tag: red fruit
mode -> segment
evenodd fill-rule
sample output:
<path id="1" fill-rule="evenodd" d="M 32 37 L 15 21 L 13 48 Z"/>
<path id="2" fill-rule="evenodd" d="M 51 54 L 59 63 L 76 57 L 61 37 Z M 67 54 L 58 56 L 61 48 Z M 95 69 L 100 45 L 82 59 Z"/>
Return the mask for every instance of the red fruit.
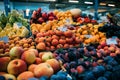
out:
<path id="1" fill-rule="evenodd" d="M 51 43 L 53 46 L 59 45 L 57 44 L 59 43 L 57 39 L 53 39 Z"/>
<path id="2" fill-rule="evenodd" d="M 92 65 L 94 67 L 96 67 L 98 65 L 97 62 L 93 62 Z"/>
<path id="3" fill-rule="evenodd" d="M 73 42 L 73 38 L 66 38 L 66 43 L 72 43 Z"/>
<path id="4" fill-rule="evenodd" d="M 49 16 L 54 16 L 54 13 L 53 12 L 49 12 L 48 15 Z"/>
<path id="5" fill-rule="evenodd" d="M 77 22 L 81 21 L 82 20 L 80 16 L 78 19 L 77 17 Z"/>
<path id="6" fill-rule="evenodd" d="M 100 58 L 102 57 L 102 54 L 97 52 L 97 57 Z"/>
<path id="7" fill-rule="evenodd" d="M 38 13 L 40 13 L 42 9 L 40 8 L 38 8 L 37 12 L 38 10 Z"/>
<path id="8" fill-rule="evenodd" d="M 80 65 L 81 66 L 77 66 L 77 68 L 76 68 L 78 73 L 80 74 L 84 72 L 85 71 L 84 67 Z"/>
<path id="9" fill-rule="evenodd" d="M 41 16 L 38 20 L 39 23 L 43 23 L 44 21 L 44 20 Z"/>
<path id="10" fill-rule="evenodd" d="M 66 42 L 67 41 L 63 39 L 59 39 L 59 43 L 64 45 Z"/>
<path id="11" fill-rule="evenodd" d="M 43 19 L 47 19 L 48 17 L 47 13 L 42 13 L 42 17 Z"/>
<path id="12" fill-rule="evenodd" d="M 95 20 L 91 20 L 91 23 L 97 23 L 97 21 Z"/>
<path id="13" fill-rule="evenodd" d="M 48 20 L 49 19 L 50 20 L 54 20 L 54 17 L 53 16 L 49 16 Z"/>
<path id="14" fill-rule="evenodd" d="M 112 53 L 110 53 L 111 58 L 112 57 L 114 57 L 118 54 Z"/>
<path id="15" fill-rule="evenodd" d="M 107 46 L 106 42 L 101 42 L 100 44 L 102 48 L 106 46 Z"/>

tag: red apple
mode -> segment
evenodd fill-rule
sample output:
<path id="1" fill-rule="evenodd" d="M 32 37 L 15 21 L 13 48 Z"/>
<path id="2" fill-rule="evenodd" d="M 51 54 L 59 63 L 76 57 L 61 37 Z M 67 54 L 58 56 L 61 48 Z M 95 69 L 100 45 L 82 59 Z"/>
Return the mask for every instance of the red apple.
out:
<path id="1" fill-rule="evenodd" d="M 53 12 L 49 12 L 48 15 L 49 16 L 54 16 L 54 13 Z"/>
<path id="2" fill-rule="evenodd" d="M 19 47 L 13 47 L 10 51 L 9 56 L 10 54 L 11 59 L 20 58 L 23 52 L 24 52 L 23 48 Z"/>
<path id="3" fill-rule="evenodd" d="M 42 13 L 42 18 L 46 20 L 48 17 L 47 13 L 43 12 L 45 13 Z"/>
<path id="4" fill-rule="evenodd" d="M 41 13 L 41 10 L 43 9 L 39 8 L 38 7 L 38 11 L 37 9 L 38 13 Z"/>
<path id="5" fill-rule="evenodd" d="M 54 17 L 53 16 L 49 16 L 48 20 L 49 19 L 50 20 L 54 20 Z"/>
<path id="6" fill-rule="evenodd" d="M 44 21 L 44 20 L 41 16 L 38 20 L 39 23 L 43 23 Z"/>
<path id="7" fill-rule="evenodd" d="M 12 74 L 16 76 L 23 72 L 27 70 L 27 66 L 25 62 L 23 60 L 19 59 L 15 59 L 11 61 L 10 61 L 7 67 L 7 70 L 9 74 Z"/>
<path id="8" fill-rule="evenodd" d="M 0 60 L 0 71 L 7 71 L 7 67 L 9 62 L 10 62 L 10 57 L 1 57 Z"/>
<path id="9" fill-rule="evenodd" d="M 32 51 L 28 51 L 30 50 L 26 51 L 22 54 L 21 59 L 25 61 L 27 64 L 31 64 L 35 62 L 36 57 L 34 52 Z"/>

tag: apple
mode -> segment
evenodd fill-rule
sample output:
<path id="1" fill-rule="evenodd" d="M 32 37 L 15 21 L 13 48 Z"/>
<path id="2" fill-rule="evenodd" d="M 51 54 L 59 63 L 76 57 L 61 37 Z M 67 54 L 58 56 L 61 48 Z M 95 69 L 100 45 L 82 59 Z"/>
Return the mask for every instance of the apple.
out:
<path id="1" fill-rule="evenodd" d="M 23 48 L 19 47 L 13 47 L 10 51 L 10 53 L 9 54 L 11 59 L 20 58 L 23 52 L 24 52 Z"/>
<path id="2" fill-rule="evenodd" d="M 49 12 L 48 15 L 49 16 L 54 16 L 54 13 L 53 12 Z"/>
<path id="3" fill-rule="evenodd" d="M 52 52 L 45 52 L 42 56 L 42 61 L 44 62 L 48 60 L 48 59 L 52 59 L 53 57 L 53 56 Z"/>
<path id="4" fill-rule="evenodd" d="M 21 59 L 25 61 L 27 64 L 31 64 L 35 62 L 36 56 L 34 52 L 32 51 L 28 51 L 30 50 L 26 51 L 22 54 Z"/>
<path id="5" fill-rule="evenodd" d="M 12 74 L 16 76 L 23 72 L 27 70 L 27 66 L 25 62 L 23 60 L 19 59 L 15 59 L 11 61 L 10 61 L 7 67 L 7 70 L 9 74 Z"/>
<path id="6" fill-rule="evenodd" d="M 38 11 L 37 9 L 38 13 L 41 13 L 41 10 L 43 9 L 39 8 L 38 7 Z"/>
<path id="7" fill-rule="evenodd" d="M 44 76 L 51 77 L 49 76 L 53 75 L 54 72 L 53 68 L 49 65 L 51 64 L 46 63 L 42 63 L 38 65 L 37 65 L 34 70 L 34 74 L 35 76 L 40 78 L 40 77 Z"/>
<path id="8" fill-rule="evenodd" d="M 48 20 L 49 19 L 50 20 L 54 20 L 54 16 L 49 16 Z"/>
<path id="9" fill-rule="evenodd" d="M 47 13 L 43 12 L 45 13 L 42 13 L 42 18 L 46 20 L 48 17 Z"/>
<path id="10" fill-rule="evenodd" d="M 28 71 L 34 72 L 34 70 L 37 65 L 38 64 L 31 64 L 30 66 L 29 64 Z"/>
<path id="11" fill-rule="evenodd" d="M 8 64 L 10 61 L 11 60 L 10 57 L 1 57 L 0 60 L 0 71 L 7 71 L 7 68 Z"/>
<path id="12" fill-rule="evenodd" d="M 49 64 L 50 64 L 54 71 L 55 72 L 59 71 L 61 67 L 60 66 L 59 60 L 58 62 L 56 59 L 50 59 L 45 62 Z"/>
<path id="13" fill-rule="evenodd" d="M 44 22 L 44 19 L 41 17 L 37 20 L 40 24 Z"/>
<path id="14" fill-rule="evenodd" d="M 30 80 L 28 79 L 34 77 L 34 74 L 30 71 L 24 71 L 26 72 L 22 72 L 22 73 L 18 75 L 17 80 Z"/>
<path id="15" fill-rule="evenodd" d="M 37 58 L 39 54 L 37 49 L 29 49 L 28 51 L 34 52 L 34 53 Z"/>

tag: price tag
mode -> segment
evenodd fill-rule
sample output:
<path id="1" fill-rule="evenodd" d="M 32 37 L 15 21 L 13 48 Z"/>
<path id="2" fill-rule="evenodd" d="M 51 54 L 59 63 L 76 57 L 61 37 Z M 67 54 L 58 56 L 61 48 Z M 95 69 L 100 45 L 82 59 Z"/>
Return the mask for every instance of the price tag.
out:
<path id="1" fill-rule="evenodd" d="M 83 35 L 87 38 L 92 38 L 92 35 Z"/>
<path id="2" fill-rule="evenodd" d="M 23 26 L 22 23 L 18 22 L 15 22 L 13 25 L 13 27 L 17 29 L 22 27 Z"/>
<path id="3" fill-rule="evenodd" d="M 4 41 L 6 44 L 9 40 L 8 36 L 3 36 L 5 37 L 0 37 L 0 41 Z"/>
<path id="4" fill-rule="evenodd" d="M 107 44 L 108 45 L 113 44 L 117 44 L 116 38 L 118 37 L 114 36 L 113 37 L 106 40 Z"/>
<path id="5" fill-rule="evenodd" d="M 67 27 L 58 27 L 58 31 L 59 30 L 64 32 L 67 31 Z"/>

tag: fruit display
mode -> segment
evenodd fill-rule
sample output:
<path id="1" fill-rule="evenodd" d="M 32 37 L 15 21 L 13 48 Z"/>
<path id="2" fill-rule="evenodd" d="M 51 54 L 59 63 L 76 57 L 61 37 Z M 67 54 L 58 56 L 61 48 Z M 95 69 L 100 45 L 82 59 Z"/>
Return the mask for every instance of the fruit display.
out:
<path id="1" fill-rule="evenodd" d="M 27 27 L 28 27 L 28 23 L 26 19 L 20 14 L 16 11 L 14 9 L 12 12 L 11 10 L 11 14 L 10 12 L 8 16 L 4 16 L 6 15 L 4 13 L 0 15 L 0 37 L 9 36 L 9 37 L 18 36 L 23 37 L 27 37 L 29 33 L 29 31 Z"/>
<path id="2" fill-rule="evenodd" d="M 31 37 L 27 37 L 30 32 L 26 25 L 29 23 L 26 23 L 21 15 L 19 15 L 16 11 L 12 11 L 7 18 L 3 13 L 0 17 L 0 27 L 0 37 L 7 36 L 8 36 L 8 41 L 4 42 L 5 41 L 0 41 L 0 80 L 119 80 L 120 78 L 120 47 L 119 30 L 119 26 L 114 25 L 109 25 L 105 23 L 99 23 L 95 20 L 91 19 L 87 16 L 83 15 L 81 10 L 79 9 L 73 9 L 65 11 L 54 10 L 50 12 L 42 12 L 42 8 L 38 8 L 40 9 L 34 11 L 30 20 L 32 35 Z M 16 21 L 22 23 L 23 26 L 19 27 L 17 25 Z M 4 22 L 7 21 L 8 23 Z"/>
<path id="3" fill-rule="evenodd" d="M 80 46 L 81 42 L 82 42 L 81 39 L 82 38 L 76 37 L 75 38 L 75 34 L 70 30 L 65 31 L 65 32 L 58 30 L 49 30 L 49 31 L 41 33 L 37 33 L 36 36 L 35 41 L 37 45 L 36 46 L 37 49 L 43 51 L 43 50 L 52 51 L 56 49 L 63 48 L 67 48 L 72 47 L 76 46 L 74 47 Z"/>

